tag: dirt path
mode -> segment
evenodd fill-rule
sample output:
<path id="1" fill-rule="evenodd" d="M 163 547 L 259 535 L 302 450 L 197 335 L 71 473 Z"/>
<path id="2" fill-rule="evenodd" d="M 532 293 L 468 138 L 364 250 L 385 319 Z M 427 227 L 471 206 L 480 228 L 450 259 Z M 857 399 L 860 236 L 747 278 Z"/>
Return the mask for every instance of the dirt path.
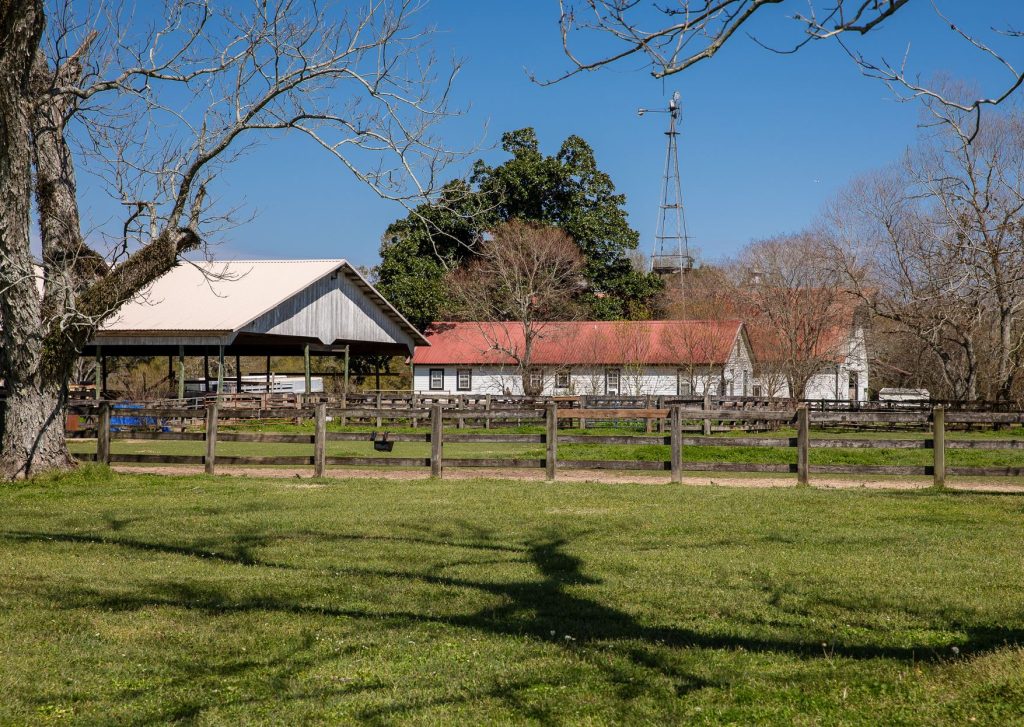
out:
<path id="1" fill-rule="evenodd" d="M 812 486 L 821 489 L 890 489 L 902 490 L 925 489 L 931 486 L 931 478 L 883 479 L 868 479 L 851 476 L 847 477 L 814 477 L 811 482 Z M 557 482 L 588 482 L 610 484 L 667 484 L 668 474 L 660 472 L 631 472 L 566 470 L 558 474 Z M 765 488 L 780 488 L 797 486 L 793 475 L 753 477 L 718 473 L 711 475 L 691 475 L 681 478 L 684 485 Z M 429 479 L 427 470 L 336 468 L 328 470 L 327 479 L 377 479 L 403 481 Z M 444 474 L 445 479 L 464 480 L 479 478 L 520 481 L 544 481 L 543 471 L 476 468 L 450 468 Z M 217 474 L 232 477 L 269 478 L 300 480 L 307 486 L 312 478 L 309 468 L 247 467 L 223 467 Z M 947 483 L 950 490 L 990 493 L 1009 493 L 1024 494 L 1024 485 L 1000 481 L 954 481 Z M 203 473 L 202 467 L 184 466 L 113 466 L 114 470 L 121 472 L 178 475 Z"/>

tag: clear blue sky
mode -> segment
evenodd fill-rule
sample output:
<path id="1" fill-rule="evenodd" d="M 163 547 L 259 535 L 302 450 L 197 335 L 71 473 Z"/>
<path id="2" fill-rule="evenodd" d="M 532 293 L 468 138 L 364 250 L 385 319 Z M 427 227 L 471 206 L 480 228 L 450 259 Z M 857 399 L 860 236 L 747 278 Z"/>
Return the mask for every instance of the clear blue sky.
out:
<path id="1" fill-rule="evenodd" d="M 808 223 L 827 199 L 851 177 L 897 159 L 917 134 L 918 108 L 897 102 L 882 83 L 864 78 L 835 45 L 815 43 L 793 56 L 777 56 L 738 36 L 720 56 L 662 83 L 634 62 L 544 88 L 529 82 L 524 67 L 548 77 L 566 68 L 557 27 L 557 0 L 431 0 L 422 16 L 441 30 L 434 43 L 441 57 L 452 53 L 465 59 L 465 69 L 456 82 L 455 102 L 472 106 L 466 116 L 446 128 L 449 144 L 464 148 L 480 138 L 486 124 L 484 159 L 499 163 L 505 156 L 494 148 L 504 130 L 535 126 L 545 151 L 551 154 L 566 136 L 577 133 L 594 146 L 599 164 L 627 197 L 631 224 L 641 232 L 643 250 L 649 251 L 656 218 L 664 150 L 664 115 L 637 118 L 637 106 L 662 106 L 674 89 L 681 92 L 685 109 L 680 161 L 689 229 L 706 259 L 731 255 L 749 240 L 798 229 Z M 233 231 L 218 254 L 223 257 L 345 257 L 357 264 L 374 265 L 381 234 L 389 222 L 404 213 L 399 205 L 379 200 L 308 142 L 297 140 L 265 145 L 247 156 L 221 180 L 217 195 L 257 214 L 253 221 Z M 909 39 L 911 66 L 927 75 L 941 70 L 979 83 L 989 93 L 1003 86 L 1007 74 L 953 35 L 934 14 L 928 2 L 916 0 L 859 49 L 899 59 Z M 981 0 L 969 3 L 939 0 L 959 21 L 970 12 L 974 28 L 1024 26 L 1024 5 L 1018 0 Z M 1024 66 L 1024 40 L 1002 40 L 1011 61 Z M 469 162 L 451 173 L 466 174 Z"/>

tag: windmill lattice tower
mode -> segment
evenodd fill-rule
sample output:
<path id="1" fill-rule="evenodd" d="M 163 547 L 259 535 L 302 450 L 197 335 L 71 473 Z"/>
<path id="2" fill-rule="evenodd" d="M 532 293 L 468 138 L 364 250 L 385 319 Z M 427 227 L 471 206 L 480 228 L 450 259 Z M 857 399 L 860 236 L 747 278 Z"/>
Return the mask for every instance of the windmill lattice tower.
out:
<path id="1" fill-rule="evenodd" d="M 684 212 L 678 150 L 679 123 L 681 119 L 680 94 L 676 91 L 668 103 L 669 127 L 667 133 L 667 146 L 658 219 L 651 259 L 651 271 L 667 278 L 678 276 L 680 286 L 684 285 L 686 273 L 693 268 L 693 260 L 689 248 L 689 239 Z M 640 109 L 638 113 L 642 115 L 655 110 Z"/>

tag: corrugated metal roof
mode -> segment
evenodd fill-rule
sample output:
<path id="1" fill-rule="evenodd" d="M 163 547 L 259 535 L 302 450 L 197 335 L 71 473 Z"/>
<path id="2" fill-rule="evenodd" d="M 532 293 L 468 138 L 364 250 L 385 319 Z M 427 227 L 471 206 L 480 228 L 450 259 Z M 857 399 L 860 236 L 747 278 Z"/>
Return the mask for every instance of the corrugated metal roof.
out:
<path id="1" fill-rule="evenodd" d="M 258 260 L 183 262 L 153 283 L 142 295 L 126 305 L 100 328 L 101 332 L 154 331 L 235 331 L 309 285 L 345 265 L 347 261 L 339 260 Z"/>
<path id="2" fill-rule="evenodd" d="M 696 364 L 723 364 L 727 362 L 735 342 L 743 328 L 739 320 L 718 321 L 612 321 L 555 322 L 540 324 L 541 333 L 535 344 L 531 363 L 540 366 L 628 364 L 663 365 Z M 512 365 L 514 360 L 500 349 L 524 351 L 523 324 L 511 322 L 445 322 L 433 324 L 426 332 L 431 347 L 416 347 L 413 364 Z"/>

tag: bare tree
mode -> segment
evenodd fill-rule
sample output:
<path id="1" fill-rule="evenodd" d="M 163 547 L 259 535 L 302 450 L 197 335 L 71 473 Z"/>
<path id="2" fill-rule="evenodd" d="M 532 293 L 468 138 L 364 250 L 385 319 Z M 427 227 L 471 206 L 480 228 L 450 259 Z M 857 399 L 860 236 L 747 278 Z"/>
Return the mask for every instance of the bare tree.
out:
<path id="1" fill-rule="evenodd" d="M 786 235 L 753 243 L 742 252 L 737 263 L 737 291 L 758 365 L 771 376 L 773 366 L 786 381 L 791 399 L 803 399 L 811 377 L 837 362 L 844 355 L 852 324 L 851 296 L 844 287 L 845 280 L 830 264 L 827 247 L 819 235 L 806 232 L 793 235 Z"/>
<path id="2" fill-rule="evenodd" d="M 941 388 L 953 399 L 991 398 L 1009 400 L 1024 364 L 1024 116 L 1016 109 L 991 117 L 978 133 L 963 113 L 937 103 L 929 107 L 941 122 L 898 166 L 855 181 L 840 196 L 825 215 L 838 268 L 875 314 L 896 324 L 929 351 L 941 374 Z"/>
<path id="3" fill-rule="evenodd" d="M 675 321 L 665 329 L 662 344 L 677 363 L 678 386 L 680 395 L 710 394 L 721 379 L 723 373 L 721 365 L 715 361 L 717 351 L 721 348 L 722 317 L 717 319 Z"/>
<path id="4" fill-rule="evenodd" d="M 0 317 L 7 401 L 0 470 L 7 477 L 71 465 L 62 430 L 68 381 L 78 353 L 105 319 L 191 252 L 206 249 L 210 233 L 227 215 L 212 202 L 217 173 L 255 142 L 293 133 L 307 138 L 381 196 L 401 200 L 430 196 L 439 167 L 451 158 L 431 134 L 432 125 L 447 114 L 447 93 L 454 69 L 437 80 L 429 48 L 430 30 L 415 27 L 415 0 L 381 0 L 356 13 L 330 8 L 309 0 L 232 3 L 213 0 L 167 0 L 154 26 L 137 19 L 132 6 L 101 3 L 92 15 L 71 3 L 0 0 L 0 236 Z M 84 234 L 79 207 L 79 181 L 83 169 L 127 210 L 118 235 Z M 29 237 L 29 210 L 33 192 L 40 225 L 41 260 L 34 259 Z"/>
<path id="5" fill-rule="evenodd" d="M 570 71 L 546 83 L 557 82 L 574 75 L 639 58 L 645 61 L 656 79 L 676 74 L 713 57 L 736 36 L 750 35 L 756 21 L 775 20 L 775 26 L 758 26 L 785 33 L 788 24 L 796 35 L 786 46 L 769 48 L 780 53 L 795 53 L 810 42 L 835 42 L 845 51 L 865 75 L 882 80 L 904 98 L 924 97 L 975 114 L 975 123 L 983 106 L 1000 104 L 1024 83 L 1024 76 L 995 47 L 995 39 L 1018 38 L 1022 33 L 1011 28 L 991 31 L 992 39 L 974 36 L 933 6 L 937 21 L 962 42 L 968 44 L 1005 72 L 1008 80 L 996 93 L 963 101 L 943 94 L 939 89 L 924 85 L 906 69 L 906 53 L 899 62 L 868 59 L 849 42 L 877 31 L 911 4 L 908 0 L 807 0 L 794 13 L 783 0 L 596 0 L 559 0 L 563 49 L 572 64 Z M 588 46 L 602 48 L 599 54 L 587 58 L 575 50 L 574 37 L 579 35 L 600 37 Z M 976 13 L 963 9 L 965 23 Z"/>
<path id="6" fill-rule="evenodd" d="M 489 350 L 510 358 L 523 381 L 523 391 L 528 395 L 539 395 L 544 385 L 531 380 L 534 351 L 540 340 L 559 334 L 558 322 L 576 318 L 574 294 L 580 284 L 584 260 L 575 242 L 561 229 L 514 220 L 499 226 L 491 236 L 480 244 L 478 257 L 467 266 L 456 270 L 448 276 L 453 318 L 477 322 Z"/>
<path id="7" fill-rule="evenodd" d="M 620 385 L 623 394 L 633 396 L 642 396 L 649 393 L 648 366 L 654 343 L 649 329 L 639 322 L 629 321 L 619 321 L 613 325 L 613 339 L 608 342 L 608 350 L 621 366 Z"/>

